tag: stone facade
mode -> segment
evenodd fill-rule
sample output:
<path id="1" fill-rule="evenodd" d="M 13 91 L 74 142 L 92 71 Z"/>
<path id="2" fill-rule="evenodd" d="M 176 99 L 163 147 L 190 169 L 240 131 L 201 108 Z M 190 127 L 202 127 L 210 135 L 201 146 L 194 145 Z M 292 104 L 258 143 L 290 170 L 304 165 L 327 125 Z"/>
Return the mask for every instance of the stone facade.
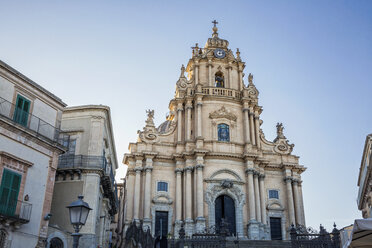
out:
<path id="1" fill-rule="evenodd" d="M 115 179 L 115 171 L 118 167 L 111 119 L 110 108 L 102 105 L 85 105 L 87 106 L 68 107 L 63 111 L 61 129 L 66 133 L 70 135 L 70 144 L 68 152 L 62 155 L 59 159 L 52 205 L 52 216 L 49 227 L 48 238 L 48 248 L 52 242 L 60 242 L 66 247 L 72 247 L 71 233 L 73 229 L 70 223 L 68 209 L 65 207 L 77 199 L 77 195 L 83 195 L 85 200 L 92 209 L 89 214 L 86 224 L 81 228 L 80 233 L 84 235 L 79 240 L 79 247 L 84 248 L 109 247 L 113 230 L 111 224 L 117 211 L 118 207 L 117 193 Z"/>
<path id="2" fill-rule="evenodd" d="M 62 111 L 66 105 L 57 97 L 36 83 L 0 60 L 0 176 L 1 180 L 0 193 L 0 237 L 0 247 L 45 247 L 46 242 L 54 182 L 57 166 L 58 156 L 67 150 L 68 142 L 68 136 L 60 133 L 60 126 Z"/>
<path id="3" fill-rule="evenodd" d="M 372 158 L 371 160 L 372 152 L 372 134 L 369 134 L 366 138 L 362 159 L 361 163 L 359 176 L 358 181 L 358 186 L 359 188 L 357 201 L 358 209 L 362 211 L 363 218 L 372 218 Z"/>
<path id="4" fill-rule="evenodd" d="M 170 102 L 168 115 L 165 122 L 158 127 L 153 124 L 154 112 L 149 109 L 145 127 L 139 131 L 138 141 L 129 145 L 130 152 L 124 156 L 124 162 L 128 167 L 126 178 L 126 201 L 125 224 L 126 228 L 133 221 L 143 221 L 145 228 L 150 228 L 153 234 L 157 235 L 156 227 L 163 224 L 162 231 L 166 228 L 168 233 L 177 235 L 179 228 L 184 224 L 187 235 L 200 232 L 215 225 L 221 219 L 216 219 L 217 213 L 227 216 L 227 210 L 216 210 L 216 199 L 222 195 L 232 199 L 235 219 L 227 219 L 227 223 L 235 223 L 234 230 L 239 237 L 251 239 L 270 239 L 270 220 L 279 220 L 280 238 L 287 239 L 290 224 L 305 225 L 301 173 L 305 171 L 305 167 L 299 164 L 299 157 L 291 154 L 294 145 L 289 143 L 283 133 L 283 124 L 277 124 L 277 137 L 272 141 L 267 141 L 260 127 L 262 123 L 260 116 L 262 108 L 258 103 L 258 91 L 253 81 L 253 75 L 249 73 L 247 86 L 244 82 L 244 71 L 245 64 L 241 59 L 239 49 L 235 54 L 229 49 L 227 40 L 219 38 L 216 25 L 211 36 L 203 49 L 196 44 L 192 49 L 192 56 L 186 67 L 182 66 L 180 76 L 176 84 L 175 96 Z M 159 224 L 156 219 L 157 213 L 168 217 Z"/>

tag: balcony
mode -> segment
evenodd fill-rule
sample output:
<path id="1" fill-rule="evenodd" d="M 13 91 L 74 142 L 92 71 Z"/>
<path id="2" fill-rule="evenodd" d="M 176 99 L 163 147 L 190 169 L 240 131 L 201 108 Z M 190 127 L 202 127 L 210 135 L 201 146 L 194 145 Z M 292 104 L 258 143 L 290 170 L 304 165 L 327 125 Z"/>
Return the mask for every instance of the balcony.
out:
<path id="1" fill-rule="evenodd" d="M 217 96 L 233 98 L 233 99 L 240 100 L 241 98 L 241 92 L 237 90 L 230 89 L 217 87 L 203 87 L 202 89 L 202 93 L 206 95 Z"/>
<path id="2" fill-rule="evenodd" d="M 3 222 L 13 226 L 18 229 L 22 224 L 28 223 L 30 220 L 32 208 L 32 204 L 22 201 L 16 200 L 14 201 L 8 201 L 5 203 L 0 202 L 0 222 L 4 223 Z"/>
<path id="3" fill-rule="evenodd" d="M 58 129 L 54 126 L 35 116 L 18 108 L 10 102 L 0 97 L 0 117 L 4 117 L 9 120 L 15 125 L 26 128 L 37 136 L 41 136 L 53 142 L 65 147 L 68 147 L 69 139 L 69 135 L 61 133 L 60 129 Z"/>
<path id="4" fill-rule="evenodd" d="M 104 196 L 110 199 L 111 205 L 111 214 L 114 215 L 117 211 L 117 206 L 118 202 L 117 195 L 115 191 L 116 187 L 115 179 L 111 164 L 109 164 L 104 156 L 96 156 L 63 154 L 59 156 L 58 167 L 57 174 L 64 174 L 64 180 L 67 173 L 73 176 L 77 172 L 80 176 L 82 170 L 100 170 L 102 173 L 101 182 L 104 192 Z"/>

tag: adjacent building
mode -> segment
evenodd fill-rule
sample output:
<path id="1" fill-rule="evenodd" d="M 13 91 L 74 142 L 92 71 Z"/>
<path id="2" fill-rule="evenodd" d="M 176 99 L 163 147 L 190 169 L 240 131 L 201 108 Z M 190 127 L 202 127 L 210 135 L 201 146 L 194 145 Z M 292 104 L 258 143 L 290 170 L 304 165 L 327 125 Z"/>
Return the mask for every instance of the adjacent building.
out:
<path id="1" fill-rule="evenodd" d="M 66 105 L 62 100 L 2 61 L 0 61 L 0 183 L 0 247 L 12 247 L 17 248 L 26 247 L 45 247 L 51 208 L 53 190 L 59 155 L 67 150 L 69 138 L 67 133 L 62 134 L 60 130 L 62 111 Z"/>
<path id="2" fill-rule="evenodd" d="M 51 212 L 52 216 L 49 223 L 48 240 L 48 247 L 64 247 L 62 248 L 72 247 L 72 240 L 71 235 L 73 229 L 70 223 L 68 209 L 65 207 L 77 199 L 77 195 L 84 195 L 84 200 L 92 209 L 90 212 L 85 226 L 83 226 L 80 233 L 84 235 L 80 238 L 79 247 L 84 248 L 109 247 L 111 241 L 112 231 L 111 224 L 118 208 L 117 191 L 115 181 L 115 171 L 118 167 L 110 110 L 109 107 L 101 105 L 87 105 L 83 106 L 69 107 L 64 109 L 61 127 L 64 133 L 70 136 L 70 140 L 68 152 L 59 157 L 56 179 L 53 195 L 52 208 Z"/>
<path id="3" fill-rule="evenodd" d="M 145 228 L 149 228 L 155 236 L 177 235 L 182 224 L 185 228 L 187 235 L 191 235 L 220 225 L 222 218 L 227 221 L 230 234 L 251 239 L 288 239 L 290 225 L 305 226 L 305 220 L 301 174 L 305 171 L 305 167 L 299 164 L 299 157 L 292 154 L 293 146 L 284 135 L 282 123 L 277 123 L 277 137 L 272 141 L 267 140 L 261 128 L 262 121 L 260 117 L 262 109 L 258 101 L 259 93 L 253 81 L 253 75 L 249 74 L 245 85 L 244 66 L 238 48 L 235 54 L 230 50 L 228 41 L 220 38 L 215 24 L 212 37 L 208 39 L 204 47 L 199 47 L 197 43 L 192 49 L 192 56 L 186 67 L 182 66 L 180 76 L 177 82 L 174 98 L 169 102 L 169 114 L 164 122 L 157 128 L 154 123 L 154 110 L 148 110 L 146 124 L 142 130 L 138 131 L 138 142 L 128 144 L 130 152 L 124 156 L 124 162 L 128 167 L 126 178 L 127 190 L 125 212 L 125 229 L 134 221 L 142 221 Z"/>
<path id="4" fill-rule="evenodd" d="M 126 187 L 126 183 L 125 178 L 122 183 L 117 183 L 118 193 L 118 199 L 119 203 L 118 208 L 118 212 L 115 218 L 115 223 L 113 223 L 114 225 L 115 232 L 113 232 L 113 242 L 114 246 L 112 247 L 123 247 L 125 242 L 124 238 L 125 234 L 124 232 L 125 224 L 125 219 L 126 193 L 127 188 Z"/>
<path id="5" fill-rule="evenodd" d="M 369 134 L 366 138 L 362 157 L 361 164 L 359 171 L 358 185 L 359 189 L 357 199 L 358 209 L 362 211 L 363 218 L 372 218 L 372 158 L 371 160 L 372 152 L 372 134 Z"/>

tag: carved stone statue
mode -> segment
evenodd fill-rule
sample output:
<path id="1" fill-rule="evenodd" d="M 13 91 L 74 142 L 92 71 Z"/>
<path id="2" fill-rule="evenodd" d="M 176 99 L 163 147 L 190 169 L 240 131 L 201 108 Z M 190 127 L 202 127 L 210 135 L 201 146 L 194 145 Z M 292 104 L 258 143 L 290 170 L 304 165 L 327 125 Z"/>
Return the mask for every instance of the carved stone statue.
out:
<path id="1" fill-rule="evenodd" d="M 280 138 L 285 138 L 283 133 L 284 127 L 282 123 L 277 123 L 276 127 L 277 129 L 277 137 Z"/>
<path id="2" fill-rule="evenodd" d="M 253 74 L 249 73 L 248 78 L 248 80 L 249 84 L 253 84 Z"/>

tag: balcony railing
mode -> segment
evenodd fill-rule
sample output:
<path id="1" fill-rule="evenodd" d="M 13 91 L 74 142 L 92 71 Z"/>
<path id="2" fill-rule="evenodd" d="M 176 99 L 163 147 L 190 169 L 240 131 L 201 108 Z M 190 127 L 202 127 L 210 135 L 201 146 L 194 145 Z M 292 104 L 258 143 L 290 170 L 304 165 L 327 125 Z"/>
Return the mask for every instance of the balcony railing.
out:
<path id="1" fill-rule="evenodd" d="M 68 147 L 69 139 L 69 135 L 61 133 L 60 129 L 59 129 L 43 120 L 19 108 L 15 105 L 4 99 L 0 97 L 0 115 L 12 121 L 18 125 L 25 127 L 33 132 L 46 138 L 63 146 Z"/>
<path id="2" fill-rule="evenodd" d="M 73 154 L 64 154 L 59 156 L 58 167 L 59 170 L 71 171 L 76 170 L 86 169 L 95 170 L 102 170 L 103 174 L 101 184 L 102 184 L 105 196 L 106 197 L 110 198 L 112 206 L 112 213 L 115 214 L 117 210 L 118 203 L 116 186 L 115 179 L 113 171 L 111 164 L 107 162 L 106 158 L 103 156 L 76 155 Z"/>
<path id="3" fill-rule="evenodd" d="M 241 92 L 237 90 L 230 89 L 217 87 L 203 87 L 202 89 L 202 93 L 206 95 L 221 96 L 225 97 L 229 97 L 237 99 L 241 99 Z"/>
<path id="4" fill-rule="evenodd" d="M 58 169 L 99 169 L 104 170 L 105 174 L 106 172 L 107 163 L 104 156 L 98 156 L 78 155 L 64 154 L 59 156 L 58 165 Z"/>
<path id="5" fill-rule="evenodd" d="M 9 218 L 13 219 L 17 221 L 18 220 L 21 222 L 25 223 L 30 221 L 31 214 L 32 208 L 32 204 L 31 204 L 27 202 L 16 200 L 12 201 L 9 201 L 5 203 L 0 203 L 0 217 L 4 218 Z"/>

